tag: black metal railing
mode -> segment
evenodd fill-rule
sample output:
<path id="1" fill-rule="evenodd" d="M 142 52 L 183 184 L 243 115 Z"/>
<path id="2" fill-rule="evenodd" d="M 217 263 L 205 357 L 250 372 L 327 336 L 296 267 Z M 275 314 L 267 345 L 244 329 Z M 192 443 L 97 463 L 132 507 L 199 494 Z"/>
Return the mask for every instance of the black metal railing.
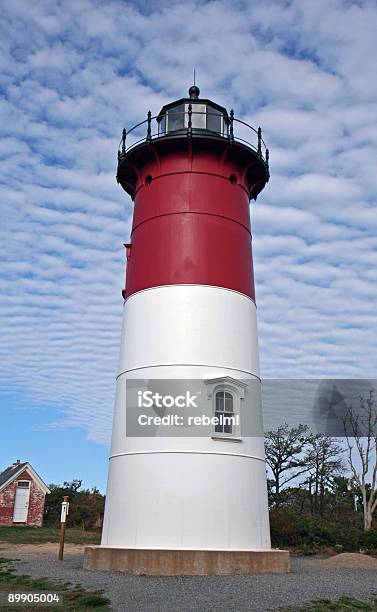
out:
<path id="1" fill-rule="evenodd" d="M 152 116 L 148 110 L 147 118 L 134 126 L 129 130 L 123 130 L 118 152 L 118 159 L 120 163 L 129 151 L 143 143 L 151 143 L 158 139 L 174 136 L 181 136 L 185 134 L 190 139 L 195 135 L 209 135 L 228 140 L 230 143 L 237 142 L 251 148 L 264 163 L 268 172 L 269 160 L 269 151 L 263 140 L 261 128 L 256 129 L 242 120 L 236 118 L 232 109 L 229 115 L 209 111 L 203 112 L 193 110 L 193 105 L 189 104 L 187 111 L 168 111 L 163 115 Z M 207 124 L 210 116 L 219 120 L 220 130 L 208 129 Z M 169 130 L 169 123 L 175 127 Z M 157 131 L 152 131 L 155 125 Z"/>

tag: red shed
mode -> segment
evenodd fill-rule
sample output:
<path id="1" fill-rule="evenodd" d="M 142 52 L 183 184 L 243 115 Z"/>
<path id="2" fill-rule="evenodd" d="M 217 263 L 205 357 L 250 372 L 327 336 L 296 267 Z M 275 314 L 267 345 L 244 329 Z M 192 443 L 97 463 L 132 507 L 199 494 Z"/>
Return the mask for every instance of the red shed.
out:
<path id="1" fill-rule="evenodd" d="M 28 462 L 21 463 L 19 460 L 4 470 L 0 475 L 0 525 L 18 525 L 41 526 L 43 521 L 44 508 L 45 504 L 45 495 L 51 492 L 50 490 Z"/>

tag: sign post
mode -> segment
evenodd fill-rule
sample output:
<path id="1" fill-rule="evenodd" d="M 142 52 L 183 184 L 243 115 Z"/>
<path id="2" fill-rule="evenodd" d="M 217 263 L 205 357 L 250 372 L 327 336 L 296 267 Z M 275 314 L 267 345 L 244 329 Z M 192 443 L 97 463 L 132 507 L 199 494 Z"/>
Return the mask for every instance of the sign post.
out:
<path id="1" fill-rule="evenodd" d="M 60 540 L 59 547 L 58 560 L 63 560 L 64 545 L 65 537 L 66 518 L 68 514 L 69 508 L 68 496 L 64 496 L 63 499 L 61 511 L 60 526 Z"/>

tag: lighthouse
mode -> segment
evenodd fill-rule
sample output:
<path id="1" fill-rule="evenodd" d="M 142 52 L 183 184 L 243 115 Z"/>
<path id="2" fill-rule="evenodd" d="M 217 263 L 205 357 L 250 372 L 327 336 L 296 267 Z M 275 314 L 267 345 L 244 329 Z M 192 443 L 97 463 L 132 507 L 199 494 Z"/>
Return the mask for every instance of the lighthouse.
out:
<path id="1" fill-rule="evenodd" d="M 101 545 L 85 550 L 85 567 L 155 575 L 252 573 L 266 571 L 287 572 L 289 560 L 288 552 L 271 549 L 269 525 L 260 390 L 260 380 L 249 202 L 255 200 L 269 180 L 269 156 L 261 133 L 212 100 L 201 98 L 197 85 L 189 88 L 189 96 L 165 105 L 155 117 L 149 111 L 146 119 L 123 134 L 118 155 L 117 182 L 132 199 L 134 208 L 131 238 L 125 246 L 127 264 L 124 297 L 124 314 L 105 511 Z"/>

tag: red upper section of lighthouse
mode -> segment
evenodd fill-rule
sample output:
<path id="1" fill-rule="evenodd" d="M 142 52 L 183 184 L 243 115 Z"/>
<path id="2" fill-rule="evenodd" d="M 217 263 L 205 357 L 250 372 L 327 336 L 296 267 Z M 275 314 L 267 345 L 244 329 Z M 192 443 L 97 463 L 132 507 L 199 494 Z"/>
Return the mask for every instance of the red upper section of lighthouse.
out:
<path id="1" fill-rule="evenodd" d="M 263 157 L 260 131 L 256 131 L 256 146 L 238 139 L 233 130 L 234 120 L 232 111 L 229 117 L 226 110 L 208 100 L 199 100 L 197 88 L 190 88 L 191 98 L 180 100 L 164 107 L 157 117 L 158 134 L 152 134 L 152 119 L 149 113 L 147 123 L 147 137 L 126 149 L 124 132 L 123 146 L 120 152 L 117 179 L 134 200 L 135 204 L 131 241 L 128 252 L 126 289 L 123 293 L 125 298 L 139 291 L 158 286 L 181 284 L 195 284 L 217 286 L 241 292 L 254 300 L 254 288 L 249 207 L 249 197 L 256 197 L 268 180 L 268 153 Z"/>

